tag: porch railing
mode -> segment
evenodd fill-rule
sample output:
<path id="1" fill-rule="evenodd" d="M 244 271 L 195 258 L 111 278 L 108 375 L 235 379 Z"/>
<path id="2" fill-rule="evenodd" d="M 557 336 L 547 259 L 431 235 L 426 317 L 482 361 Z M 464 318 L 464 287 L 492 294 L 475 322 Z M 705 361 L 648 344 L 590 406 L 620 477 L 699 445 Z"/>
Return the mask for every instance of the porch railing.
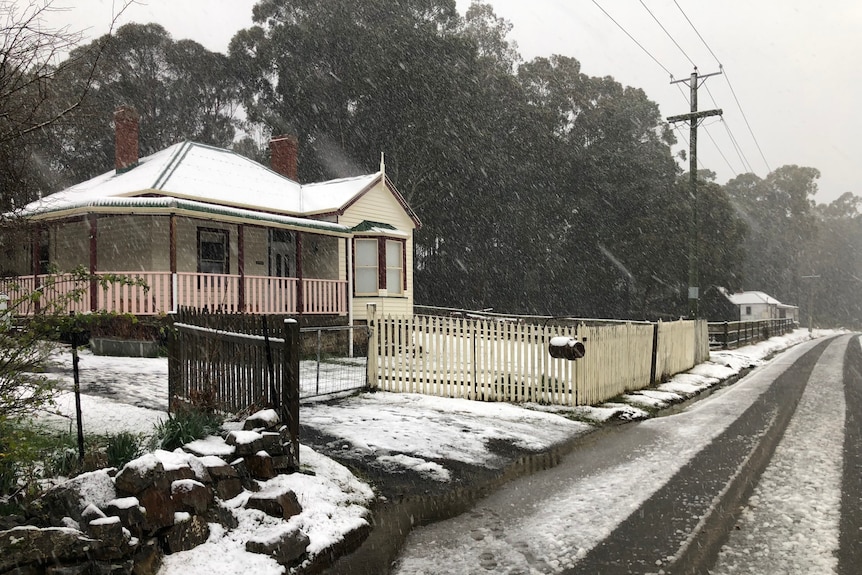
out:
<path id="1" fill-rule="evenodd" d="M 182 307 L 203 310 L 214 313 L 244 311 L 265 314 L 347 314 L 347 282 L 342 280 L 303 279 L 261 276 L 245 276 L 222 274 L 117 271 L 97 273 L 93 281 L 82 280 L 69 274 L 26 276 L 0 278 L 0 292 L 9 295 L 11 312 L 20 315 L 31 315 L 39 309 L 59 304 L 59 311 L 103 311 L 144 315 L 154 315 Z M 115 277 L 129 278 L 134 282 L 106 281 Z M 26 297 L 38 290 L 40 294 L 38 298 L 33 299 Z"/>

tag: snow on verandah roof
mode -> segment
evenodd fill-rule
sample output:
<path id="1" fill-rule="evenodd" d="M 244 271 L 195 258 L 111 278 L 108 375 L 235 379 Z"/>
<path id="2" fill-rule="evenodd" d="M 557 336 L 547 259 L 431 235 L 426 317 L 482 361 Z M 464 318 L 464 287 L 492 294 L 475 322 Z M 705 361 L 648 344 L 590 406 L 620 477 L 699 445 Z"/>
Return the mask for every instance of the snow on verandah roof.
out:
<path id="1" fill-rule="evenodd" d="M 126 198 L 158 195 L 190 200 L 211 204 L 300 217 L 337 212 L 352 202 L 382 176 L 381 172 L 355 177 L 338 179 L 312 184 L 302 185 L 230 150 L 186 141 L 140 159 L 136 167 L 118 174 L 113 170 L 29 204 L 24 208 L 24 215 L 61 211 L 111 198 Z"/>

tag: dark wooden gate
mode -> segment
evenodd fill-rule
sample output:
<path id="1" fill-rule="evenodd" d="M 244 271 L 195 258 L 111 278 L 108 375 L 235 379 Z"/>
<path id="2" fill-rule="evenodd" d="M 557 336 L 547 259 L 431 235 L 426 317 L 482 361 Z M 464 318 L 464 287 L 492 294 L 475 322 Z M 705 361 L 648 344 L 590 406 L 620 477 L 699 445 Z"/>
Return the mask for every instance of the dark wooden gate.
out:
<path id="1" fill-rule="evenodd" d="M 182 405 L 204 407 L 235 414 L 249 414 L 264 408 L 274 408 L 289 427 L 293 453 L 298 455 L 299 401 L 299 324 L 294 320 L 283 320 L 279 334 L 275 332 L 265 317 L 248 314 L 204 314 L 191 311 L 182 311 L 172 316 L 168 349 L 169 367 L 169 411 L 175 412 Z"/>

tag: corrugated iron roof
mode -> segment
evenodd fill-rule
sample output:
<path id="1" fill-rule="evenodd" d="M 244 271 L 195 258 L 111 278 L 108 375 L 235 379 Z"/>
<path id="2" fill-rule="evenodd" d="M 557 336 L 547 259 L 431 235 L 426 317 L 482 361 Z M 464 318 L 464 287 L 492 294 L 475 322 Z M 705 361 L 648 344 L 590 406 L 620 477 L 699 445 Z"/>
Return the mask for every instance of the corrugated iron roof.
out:
<path id="1" fill-rule="evenodd" d="M 233 151 L 186 141 L 141 159 L 135 168 L 121 173 L 111 171 L 31 203 L 24 208 L 24 216 L 60 211 L 98 200 L 158 195 L 222 206 L 300 217 L 339 212 L 383 176 L 381 172 L 354 177 L 302 185 Z"/>

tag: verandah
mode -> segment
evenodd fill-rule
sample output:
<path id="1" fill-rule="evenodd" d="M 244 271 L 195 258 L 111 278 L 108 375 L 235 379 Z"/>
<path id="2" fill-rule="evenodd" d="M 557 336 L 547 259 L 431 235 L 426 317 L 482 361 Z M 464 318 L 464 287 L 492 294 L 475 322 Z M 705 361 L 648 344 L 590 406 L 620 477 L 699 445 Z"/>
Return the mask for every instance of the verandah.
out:
<path id="1" fill-rule="evenodd" d="M 8 296 L 16 314 L 29 316 L 41 308 L 59 304 L 62 311 L 77 312 L 100 311 L 149 315 L 165 313 L 184 307 L 217 313 L 242 311 L 266 314 L 323 314 L 344 315 L 348 313 L 347 281 L 303 278 L 179 272 L 101 271 L 85 279 L 73 274 L 45 274 L 0 278 L 0 292 Z M 36 299 L 29 296 L 35 292 L 40 294 Z"/>

